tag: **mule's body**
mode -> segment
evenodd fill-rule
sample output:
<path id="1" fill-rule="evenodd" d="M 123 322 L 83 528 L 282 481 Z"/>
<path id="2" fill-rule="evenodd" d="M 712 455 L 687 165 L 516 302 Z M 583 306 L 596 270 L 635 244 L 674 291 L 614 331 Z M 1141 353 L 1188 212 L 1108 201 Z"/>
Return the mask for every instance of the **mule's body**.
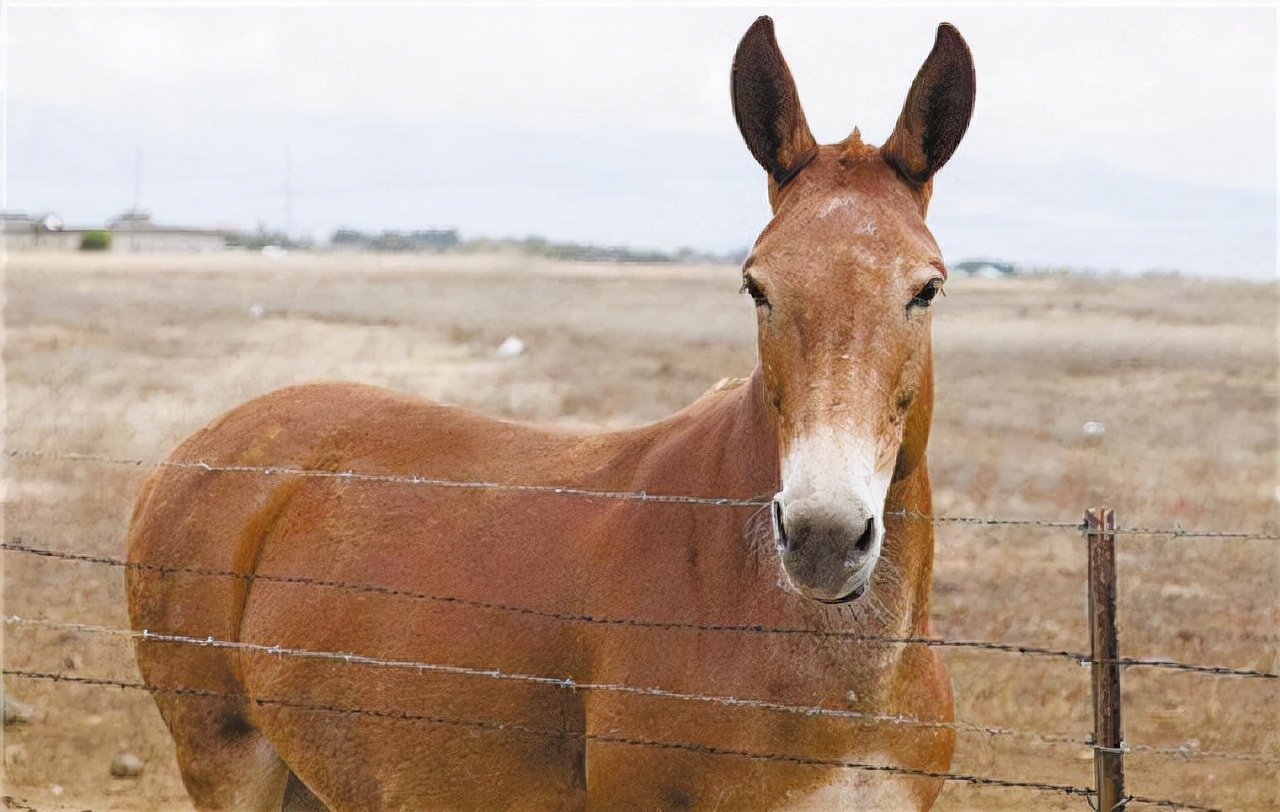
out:
<path id="1" fill-rule="evenodd" d="M 830 762 L 946 771 L 954 737 L 948 727 L 886 722 L 885 715 L 946 722 L 953 716 L 946 668 L 931 649 L 819 632 L 897 636 L 927 634 L 932 550 L 929 489 L 924 453 L 933 398 L 926 308 L 941 265 L 923 222 L 929 179 L 904 181 L 911 156 L 867 147 L 856 137 L 793 159 L 744 121 L 778 70 L 769 63 L 772 28 L 761 22 L 744 39 L 735 73 L 735 100 L 747 144 L 770 172 L 776 217 L 747 264 L 747 286 L 760 305 L 762 364 L 748 380 L 720 387 L 662 423 L 614 434 L 576 435 L 511 423 L 366 386 L 326 383 L 285 389 L 242 405 L 184 443 L 139 497 L 131 528 L 128 592 L 132 625 L 150 632 L 448 666 L 414 669 L 240 648 L 143 640 L 138 661 L 174 737 L 185 784 L 201 808 L 280 808 L 289 778 L 335 809 L 925 808 L 941 789 L 941 780 Z M 845 266 L 883 265 L 880 277 L 832 271 L 822 283 L 835 304 L 887 289 L 894 305 L 851 325 L 835 322 L 840 308 L 802 302 L 784 266 L 816 261 L 788 235 L 796 230 Z M 793 321 L 814 359 L 836 347 L 824 373 L 782 364 Z M 763 507 L 627 498 L 622 493 L 764 499 Z M 410 477 L 493 486 L 452 487 Z M 771 115 L 794 131 L 796 114 Z M 828 486 L 822 466 L 837 467 Z"/>

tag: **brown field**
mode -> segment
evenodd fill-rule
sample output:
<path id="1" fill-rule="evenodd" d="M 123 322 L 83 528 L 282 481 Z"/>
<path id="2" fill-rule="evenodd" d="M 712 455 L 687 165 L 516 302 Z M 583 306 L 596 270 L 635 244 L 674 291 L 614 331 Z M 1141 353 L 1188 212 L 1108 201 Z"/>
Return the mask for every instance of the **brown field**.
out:
<path id="1" fill-rule="evenodd" d="M 754 321 L 733 267 L 610 267 L 556 264 L 516 257 L 250 256 L 155 257 L 10 254 L 5 285 L 6 538 L 64 551 L 121 557 L 125 523 L 146 466 L 66 458 L 71 453 L 156 461 L 186 435 L 240 400 L 286 384 L 320 378 L 360 380 L 521 419 L 614 427 L 655 420 L 676 410 L 723 377 L 747 374 L 754 362 Z M 1057 277 L 994 281 L 953 279 L 934 313 L 938 398 L 931 452 L 937 515 L 1076 521 L 1088 505 L 1111 504 L 1121 525 L 1280 533 L 1277 497 L 1277 287 L 1272 285 L 1162 278 L 1115 279 Z M 1278 671 L 1280 541 L 1124 535 L 1118 545 L 1121 655 Z M 1262 810 L 1280 808 L 1280 695 L 1276 681 L 1132 667 L 1123 673 L 1129 792 L 1225 809 Z M 4 730 L 5 792 L 38 809 L 188 809 L 161 719 L 145 692 L 5 677 L 5 691 L 36 708 L 34 720 Z M 945 523 L 938 526 L 933 626 L 939 636 L 1087 650 L 1084 541 L 1073 529 Z M 953 649 L 948 652 L 962 719 L 1016 734 L 961 734 L 954 773 L 1089 786 L 1089 670 L 1063 659 Z M 120 569 L 9 553 L 3 555 L 5 616 L 127 627 Z M 127 638 L 8 624 L 4 630 L 4 668 L 136 680 Z M 949 783 L 939 809 L 1089 809 L 1083 797 Z M 147 761 L 141 779 L 113 779 L 108 767 L 121 749 Z M 528 354 L 500 359 L 493 350 L 510 333 L 528 342 Z M 1106 424 L 1100 443 L 1083 437 L 1086 420 Z M 1194 751 L 1182 758 L 1141 748 L 1181 746 Z"/>

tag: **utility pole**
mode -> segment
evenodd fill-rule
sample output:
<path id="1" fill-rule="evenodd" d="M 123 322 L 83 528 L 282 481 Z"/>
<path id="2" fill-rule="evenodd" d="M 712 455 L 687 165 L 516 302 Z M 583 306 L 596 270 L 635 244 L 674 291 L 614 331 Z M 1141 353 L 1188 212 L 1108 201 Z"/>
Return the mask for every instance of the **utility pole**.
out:
<path id="1" fill-rule="evenodd" d="M 141 211 L 142 164 L 142 148 L 139 144 L 136 149 L 135 158 L 135 174 L 133 196 L 131 211 L 136 212 Z"/>
<path id="2" fill-rule="evenodd" d="M 284 225 L 285 241 L 288 241 L 292 233 L 292 173 L 291 124 L 286 124 L 285 162 L 284 207 Z"/>

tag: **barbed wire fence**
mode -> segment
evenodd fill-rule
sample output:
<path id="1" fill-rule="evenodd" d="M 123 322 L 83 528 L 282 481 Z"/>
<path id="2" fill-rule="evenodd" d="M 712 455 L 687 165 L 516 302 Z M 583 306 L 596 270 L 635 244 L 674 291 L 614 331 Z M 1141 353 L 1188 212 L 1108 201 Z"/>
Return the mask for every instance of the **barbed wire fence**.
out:
<path id="1" fill-rule="evenodd" d="M 5 627 L 39 629 L 178 645 L 228 648 L 270 655 L 542 685 L 565 690 L 608 692 L 848 720 L 860 724 L 887 724 L 950 730 L 989 738 L 1014 737 L 1045 745 L 1068 745 L 1091 748 L 1096 764 L 1120 765 L 1124 753 L 1137 752 L 1183 759 L 1216 759 L 1264 764 L 1280 764 L 1280 753 L 1203 750 L 1195 740 L 1172 746 L 1135 743 L 1099 736 L 1098 716 L 1090 737 L 1018 730 L 963 721 L 948 722 L 827 707 L 791 704 L 768 699 L 674 691 L 657 686 L 578 681 L 566 676 L 529 674 L 451 664 L 388 659 L 353 652 L 325 651 L 151 632 L 13 614 L 5 618 Z M 124 569 L 291 584 L 375 594 L 540 618 L 555 622 L 703 632 L 776 635 L 814 635 L 894 645 L 980 650 L 1069 661 L 1099 671 L 1144 668 L 1246 679 L 1280 680 L 1280 672 L 1238 666 L 1131 657 L 1004 642 L 915 636 L 889 636 L 847 631 L 745 624 L 711 624 L 572 613 L 397 588 L 379 584 L 131 562 L 121 558 L 59 549 L 29 535 L 15 534 L 0 546 L 7 553 Z M 457 718 L 349 705 L 308 702 L 285 697 L 254 697 L 251 702 L 317 712 L 504 731 L 562 738 L 569 736 L 608 743 L 748 759 L 942 779 L 954 783 L 1083 797 L 1096 809 L 1129 809 L 1140 805 L 1191 810 L 1216 809 L 1183 801 L 1123 793 L 1123 778 L 1108 791 L 1099 765 L 1094 787 L 923 770 L 783 753 L 766 753 L 695 743 L 549 729 L 503 720 Z M 155 461 L 106 455 L 10 449 L 4 453 L 8 460 L 45 460 L 149 469 L 176 468 L 240 475 L 319 478 L 428 487 L 508 491 L 568 497 L 735 508 L 764 506 L 769 500 L 605 490 L 542 484 L 455 480 L 431 477 L 276 466 L 218 465 L 200 461 Z M 191 696 L 224 696 L 217 692 L 184 687 L 160 687 L 126 679 L 4 667 L 5 677 Z M 1189 529 L 1184 527 L 1116 527 L 1112 523 L 1110 535 L 1280 542 L 1280 533 Z M 899 511 L 899 517 L 942 524 L 1035 527 L 1098 533 L 1084 521 L 945 516 Z M 1116 735 L 1120 729 L 1118 681 L 1114 691 Z M 30 809 L 26 801 L 4 796 L 7 806 Z"/>
<path id="2" fill-rule="evenodd" d="M 428 487 L 508 491 L 565 496 L 576 496 L 650 503 L 683 504 L 728 507 L 762 507 L 770 503 L 771 497 L 744 498 L 654 493 L 595 489 L 558 485 L 500 482 L 491 480 L 469 481 L 435 477 L 297 467 L 293 466 L 231 465 L 210 463 L 205 461 L 157 460 L 96 454 L 18 449 L 7 449 L 3 455 L 10 460 L 39 460 L 124 466 L 146 471 L 169 469 L 268 476 L 334 479 L 345 481 L 390 483 Z M 941 524 L 1008 526 L 1029 526 L 1049 528 L 1085 530 L 1084 519 L 1076 521 L 985 517 L 937 516 L 911 511 L 897 511 L 890 514 Z M 1118 535 L 1167 536 L 1171 538 L 1205 538 L 1280 541 L 1280 532 L 1204 530 L 1175 526 L 1161 528 L 1119 526 L 1113 531 Z"/>

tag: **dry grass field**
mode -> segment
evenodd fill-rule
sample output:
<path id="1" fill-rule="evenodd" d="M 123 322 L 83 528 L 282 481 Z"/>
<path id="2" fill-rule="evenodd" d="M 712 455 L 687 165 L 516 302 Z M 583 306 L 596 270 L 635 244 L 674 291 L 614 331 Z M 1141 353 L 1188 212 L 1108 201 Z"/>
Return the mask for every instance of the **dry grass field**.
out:
<path id="1" fill-rule="evenodd" d="M 5 278 L 6 538 L 58 550 L 122 557 L 124 525 L 147 467 L 66 455 L 153 461 L 224 409 L 277 386 L 314 379 L 362 380 L 519 419 L 611 428 L 667 416 L 723 377 L 747 374 L 754 362 L 754 318 L 732 267 L 621 267 L 554 264 L 515 256 L 439 257 L 329 255 L 164 257 L 10 254 Z M 934 314 L 938 401 L 930 450 L 938 516 L 1077 521 L 1087 506 L 1109 503 L 1124 527 L 1280 532 L 1277 498 L 1277 287 L 1273 285 L 1163 278 L 952 279 Z M 1118 542 L 1121 655 L 1278 671 L 1280 546 L 1275 540 L 1123 535 Z M 1275 681 L 1132 667 L 1123 674 L 1129 792 L 1236 811 L 1280 808 L 1280 692 Z M 149 696 L 140 691 L 5 677 L 5 692 L 34 707 L 33 719 L 4 729 L 5 792 L 38 809 L 187 809 L 166 731 Z M 933 628 L 942 637 L 1088 650 L 1084 543 L 1072 528 L 949 522 L 938 525 Z M 1089 670 L 1065 659 L 949 649 L 960 719 L 1013 733 L 962 733 L 953 772 L 1018 780 L 1091 785 Z M 4 615 L 127 627 L 120 568 L 4 554 Z M 124 637 L 8 624 L 4 630 L 4 667 L 135 681 L 131 644 Z M 1089 809 L 1084 798 L 950 783 L 939 809 Z M 124 750 L 147 763 L 141 778 L 112 778 L 109 765 Z M 508 334 L 525 340 L 529 352 L 506 360 L 494 351 Z M 1101 441 L 1083 435 L 1087 420 L 1106 425 Z M 1189 750 L 1181 757 L 1149 748 Z"/>

